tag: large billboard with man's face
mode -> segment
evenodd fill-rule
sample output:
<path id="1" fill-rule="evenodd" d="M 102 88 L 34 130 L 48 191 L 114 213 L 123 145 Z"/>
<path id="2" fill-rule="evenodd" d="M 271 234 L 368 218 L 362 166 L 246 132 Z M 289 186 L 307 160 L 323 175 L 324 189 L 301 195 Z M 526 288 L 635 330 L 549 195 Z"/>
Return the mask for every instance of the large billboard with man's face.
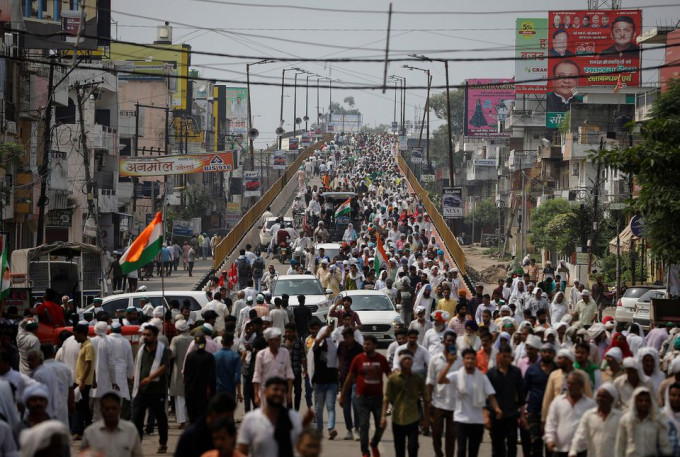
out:
<path id="1" fill-rule="evenodd" d="M 226 87 L 226 117 L 230 122 L 230 134 L 240 134 L 246 136 L 249 128 L 248 121 L 248 116 L 247 99 L 248 89 L 244 88 Z"/>
<path id="2" fill-rule="evenodd" d="M 573 98 L 572 88 L 579 86 L 615 86 L 619 84 L 630 86 L 638 86 L 640 82 L 639 68 L 640 64 L 640 49 L 636 43 L 636 38 L 641 32 L 641 10 L 583 10 L 579 11 L 553 11 L 549 13 L 548 46 L 548 70 L 547 123 L 548 127 L 558 127 Z"/>

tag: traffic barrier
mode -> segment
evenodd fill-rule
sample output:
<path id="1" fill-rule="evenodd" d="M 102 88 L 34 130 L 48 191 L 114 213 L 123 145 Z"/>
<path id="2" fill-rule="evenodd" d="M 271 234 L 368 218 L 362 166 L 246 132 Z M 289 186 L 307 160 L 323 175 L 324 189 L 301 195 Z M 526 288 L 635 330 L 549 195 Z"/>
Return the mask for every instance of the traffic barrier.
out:
<path id="1" fill-rule="evenodd" d="M 432 223 L 441 237 L 445 247 L 449 252 L 451 256 L 462 276 L 466 275 L 465 255 L 456 238 L 442 215 L 429 198 L 427 191 L 421 185 L 401 155 L 397 153 L 397 161 L 399 166 L 416 195 L 421 199 Z"/>
<path id="2" fill-rule="evenodd" d="M 322 141 L 318 142 L 303 150 L 288 168 L 284 171 L 282 175 L 242 217 L 239 221 L 222 240 L 215 248 L 213 264 L 213 272 L 218 270 L 223 262 L 225 261 L 243 238 L 260 219 L 262 215 L 278 195 L 284 188 L 290 179 L 294 177 L 300 166 L 312 153 L 326 142 L 332 139 L 330 135 L 326 134 Z"/>

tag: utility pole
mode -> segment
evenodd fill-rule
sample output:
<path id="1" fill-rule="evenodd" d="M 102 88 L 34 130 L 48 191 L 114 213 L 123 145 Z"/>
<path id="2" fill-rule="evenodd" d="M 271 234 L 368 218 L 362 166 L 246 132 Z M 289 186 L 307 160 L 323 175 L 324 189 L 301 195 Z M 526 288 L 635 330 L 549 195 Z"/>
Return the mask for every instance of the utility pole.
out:
<path id="1" fill-rule="evenodd" d="M 284 96 L 285 78 L 285 73 L 290 69 L 283 69 L 282 72 L 281 88 L 280 109 L 280 120 L 281 126 L 280 128 L 285 131 L 283 128 L 284 119 L 283 118 L 283 100 Z M 278 142 L 278 148 L 281 149 L 282 145 L 282 139 L 283 131 L 282 133 L 279 137 Z M 253 168 L 254 170 L 254 165 Z"/>
<path id="2" fill-rule="evenodd" d="M 448 62 L 449 61 L 445 60 L 446 90 L 447 112 L 447 134 L 448 132 L 447 140 L 449 152 L 449 166 L 450 186 L 455 186 L 454 177 L 454 167 L 452 138 L 451 119 L 451 115 L 449 75 L 449 67 Z"/>
<path id="3" fill-rule="evenodd" d="M 306 106 L 304 119 L 305 121 L 305 131 L 308 132 L 308 122 L 309 118 L 308 114 L 309 96 L 309 74 L 307 74 L 306 81 L 306 96 L 305 94 Z"/>
<path id="4" fill-rule="evenodd" d="M 44 115 L 43 134 L 43 160 L 39 170 L 41 178 L 40 198 L 38 202 L 39 210 L 39 214 L 37 232 L 36 246 L 41 246 L 44 242 L 45 207 L 47 203 L 47 182 L 49 170 L 49 157 L 51 150 L 51 132 L 52 110 L 52 97 L 54 88 L 53 84 L 54 70 L 54 64 L 51 59 L 49 63 L 47 107 Z"/>
<path id="5" fill-rule="evenodd" d="M 596 177 L 594 185 L 593 208 L 593 213 L 590 239 L 588 269 L 587 271 L 589 276 L 591 272 L 593 260 L 593 251 L 595 248 L 595 244 L 597 240 L 598 226 L 598 214 L 599 192 L 601 172 L 601 161 L 597 160 Z M 601 138 L 599 147 L 600 153 L 604 147 L 604 138 Z"/>

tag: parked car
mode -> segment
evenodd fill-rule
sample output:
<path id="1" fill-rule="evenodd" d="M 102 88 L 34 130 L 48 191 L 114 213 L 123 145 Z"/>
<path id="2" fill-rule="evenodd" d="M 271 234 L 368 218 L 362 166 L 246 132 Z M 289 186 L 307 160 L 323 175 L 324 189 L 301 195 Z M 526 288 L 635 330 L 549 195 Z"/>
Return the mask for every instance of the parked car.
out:
<path id="1" fill-rule="evenodd" d="M 646 291 L 643 295 L 636 300 L 634 307 L 633 322 L 641 325 L 645 331 L 650 327 L 650 308 L 651 300 L 666 298 L 666 293 L 665 289 L 651 289 Z"/>
<path id="2" fill-rule="evenodd" d="M 207 305 L 209 301 L 207 293 L 203 291 L 166 291 L 164 295 L 165 301 L 163 303 L 163 295 L 161 291 L 147 291 L 143 292 L 139 292 L 111 295 L 103 299 L 102 308 L 108 313 L 111 318 L 123 316 L 126 309 L 133 305 L 141 311 L 140 300 L 145 297 L 149 299 L 150 303 L 155 307 L 163 305 L 168 309 L 171 301 L 177 300 L 181 307 L 184 300 L 189 300 L 192 314 L 192 319 L 197 320 L 200 316 L 200 311 Z M 93 312 L 94 306 L 89 306 L 84 312 Z"/>
<path id="3" fill-rule="evenodd" d="M 260 243 L 260 248 L 262 251 L 266 250 L 270 243 L 271 243 L 272 235 L 270 231 L 273 225 L 275 224 L 278 217 L 270 217 L 265 219 L 264 224 L 263 224 L 259 233 Z M 284 227 L 294 227 L 294 222 L 293 218 L 289 217 L 284 217 Z"/>
<path id="4" fill-rule="evenodd" d="M 311 311 L 313 315 L 319 318 L 322 322 L 326 321 L 327 316 L 330 304 L 329 296 L 333 291 L 329 289 L 324 290 L 318 279 L 313 275 L 279 275 L 274 280 L 272 286 L 272 300 L 285 294 L 289 294 L 289 306 L 294 307 L 299 305 L 298 299 L 298 295 L 306 295 L 305 306 Z"/>
<path id="5" fill-rule="evenodd" d="M 617 301 L 617 305 L 614 318 L 618 322 L 624 322 L 629 323 L 633 322 L 633 317 L 635 310 L 635 304 L 638 299 L 649 290 L 662 288 L 659 286 L 646 286 L 632 286 L 626 290 L 621 298 Z"/>
<path id="6" fill-rule="evenodd" d="M 316 255 L 319 255 L 319 249 L 324 249 L 324 255 L 328 256 L 331 262 L 332 262 L 335 257 L 338 256 L 341 248 L 341 243 L 316 243 L 314 246 Z"/>
<path id="7" fill-rule="evenodd" d="M 380 291 L 370 290 L 352 290 L 342 292 L 335 298 L 334 302 L 339 305 L 343 298 L 347 296 L 352 297 L 352 304 L 351 309 L 357 313 L 362 324 L 361 331 L 363 335 L 373 335 L 377 338 L 379 342 L 390 342 L 395 339 L 394 330 L 394 326 L 396 322 L 401 322 L 401 318 L 390 298 L 384 293 Z"/>

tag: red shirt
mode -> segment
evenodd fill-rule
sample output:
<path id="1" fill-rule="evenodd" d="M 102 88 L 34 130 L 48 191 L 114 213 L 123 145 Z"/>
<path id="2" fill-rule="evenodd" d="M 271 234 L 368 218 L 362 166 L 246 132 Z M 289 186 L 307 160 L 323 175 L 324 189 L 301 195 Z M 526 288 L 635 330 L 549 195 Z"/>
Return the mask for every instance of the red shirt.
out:
<path id="1" fill-rule="evenodd" d="M 383 355 L 377 353 L 372 357 L 368 357 L 364 352 L 354 357 L 350 367 L 350 372 L 356 376 L 357 382 L 356 392 L 358 396 L 377 397 L 382 397 L 383 393 L 383 376 L 390 376 L 391 369 L 387 360 Z"/>
<path id="2" fill-rule="evenodd" d="M 35 307 L 38 312 L 38 316 L 40 321 L 51 325 L 56 327 L 65 325 L 65 320 L 63 310 L 58 304 L 53 302 L 46 301 L 41 304 Z"/>

